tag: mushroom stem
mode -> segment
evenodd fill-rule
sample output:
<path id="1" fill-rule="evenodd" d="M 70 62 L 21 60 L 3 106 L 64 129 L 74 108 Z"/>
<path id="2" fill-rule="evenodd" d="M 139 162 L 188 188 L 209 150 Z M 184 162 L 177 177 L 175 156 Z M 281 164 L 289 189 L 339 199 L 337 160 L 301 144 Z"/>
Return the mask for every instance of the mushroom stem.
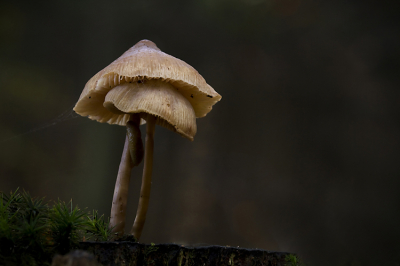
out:
<path id="1" fill-rule="evenodd" d="M 126 136 L 124 148 L 120 164 L 117 178 L 116 182 L 112 204 L 110 222 L 110 227 L 113 233 L 118 234 L 118 236 L 122 236 L 124 232 L 126 211 L 127 199 L 130 179 L 131 171 L 133 167 L 131 160 L 129 149 L 129 143 L 128 136 Z"/>
<path id="2" fill-rule="evenodd" d="M 126 209 L 131 171 L 134 166 L 129 148 L 129 138 L 127 134 L 125 141 L 123 152 L 119 168 L 116 182 L 114 192 L 111 211 L 110 223 L 109 225 L 113 233 L 120 237 L 124 234 L 125 223 Z M 137 115 L 131 115 L 131 121 L 138 125 L 140 124 L 140 117 Z"/>
<path id="3" fill-rule="evenodd" d="M 136 217 L 132 228 L 131 233 L 138 241 L 140 237 L 144 226 L 149 202 L 151 187 L 151 181 L 153 158 L 154 139 L 155 125 L 155 120 L 156 118 L 152 115 L 148 115 L 146 120 L 147 126 L 146 130 L 145 151 L 144 166 L 142 179 L 142 183 L 139 201 Z"/>

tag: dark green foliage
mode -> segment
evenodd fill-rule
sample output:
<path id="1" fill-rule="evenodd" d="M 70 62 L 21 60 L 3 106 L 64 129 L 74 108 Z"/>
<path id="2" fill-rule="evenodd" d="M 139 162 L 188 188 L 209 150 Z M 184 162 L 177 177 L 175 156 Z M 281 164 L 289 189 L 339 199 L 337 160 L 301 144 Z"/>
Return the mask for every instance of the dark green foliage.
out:
<path id="1" fill-rule="evenodd" d="M 98 217 L 98 215 L 97 211 L 93 211 L 92 215 L 91 216 L 87 216 L 87 221 L 86 234 L 87 240 L 96 241 L 109 241 L 112 233 L 111 230 L 112 230 L 109 226 L 109 222 L 105 221 L 104 216 L 104 215 Z"/>
<path id="2" fill-rule="evenodd" d="M 296 255 L 292 254 L 288 254 L 290 255 L 286 255 L 285 259 L 286 263 L 285 266 L 304 266 L 304 265 L 299 259 Z"/>
<path id="3" fill-rule="evenodd" d="M 7 195 L 0 193 L 0 261 L 5 261 L 12 262 L 19 265 L 36 265 L 35 260 L 42 261 L 49 255 L 49 242 L 46 238 L 48 232 L 47 217 L 49 212 L 47 204 L 43 204 L 43 199 L 32 199 L 27 191 L 20 194 L 17 190 Z"/>
<path id="4" fill-rule="evenodd" d="M 97 210 L 89 214 L 78 208 L 72 206 L 72 200 L 68 203 L 59 201 L 55 203 L 50 207 L 43 199 L 32 198 L 27 192 L 19 193 L 18 189 L 8 195 L 0 192 L 0 265 L 49 265 L 54 254 L 64 254 L 78 247 L 79 242 L 86 239 L 97 241 L 108 241 L 111 237 L 111 231 L 108 227 L 108 223 L 103 216 L 98 217 Z"/>
<path id="5" fill-rule="evenodd" d="M 70 250 L 78 247 L 79 241 L 83 239 L 84 231 L 87 224 L 85 213 L 77 207 L 73 208 L 72 205 L 72 200 L 70 203 L 70 208 L 63 202 L 59 201 L 53 208 L 50 213 L 49 218 L 49 222 L 51 230 L 51 237 L 54 243 L 53 246 L 56 252 L 61 254 L 65 254 Z"/>

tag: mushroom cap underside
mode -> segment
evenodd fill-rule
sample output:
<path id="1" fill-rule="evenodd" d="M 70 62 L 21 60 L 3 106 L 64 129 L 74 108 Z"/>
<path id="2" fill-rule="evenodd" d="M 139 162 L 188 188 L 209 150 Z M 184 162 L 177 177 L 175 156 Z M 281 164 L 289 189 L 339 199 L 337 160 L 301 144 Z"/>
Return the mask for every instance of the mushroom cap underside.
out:
<path id="1" fill-rule="evenodd" d="M 183 61 L 167 54 L 161 51 L 153 42 L 146 40 L 142 40 L 135 45 L 108 66 L 99 72 L 88 81 L 74 109 L 79 115 L 89 115 L 89 118 L 101 121 L 94 114 L 87 113 L 87 106 L 94 104 L 98 107 L 106 110 L 96 112 L 109 117 L 108 111 L 102 106 L 102 102 L 109 91 L 116 86 L 128 83 L 132 83 L 145 80 L 159 79 L 172 85 L 189 101 L 193 108 L 196 117 L 203 117 L 211 110 L 213 105 L 222 98 L 204 79 L 195 69 Z M 109 123 L 114 124 L 114 122 L 106 121 Z"/>
<path id="2" fill-rule="evenodd" d="M 118 121 L 124 125 L 129 120 L 130 114 L 138 113 L 142 119 L 146 120 L 148 115 L 152 115 L 156 117 L 156 124 L 178 133 L 184 137 L 192 140 L 197 130 L 195 113 L 189 101 L 179 93 L 177 89 L 170 84 L 159 80 L 149 80 L 143 83 L 126 83 L 115 87 L 109 91 L 105 98 L 104 107 L 113 113 L 113 117 L 108 119 Z"/>

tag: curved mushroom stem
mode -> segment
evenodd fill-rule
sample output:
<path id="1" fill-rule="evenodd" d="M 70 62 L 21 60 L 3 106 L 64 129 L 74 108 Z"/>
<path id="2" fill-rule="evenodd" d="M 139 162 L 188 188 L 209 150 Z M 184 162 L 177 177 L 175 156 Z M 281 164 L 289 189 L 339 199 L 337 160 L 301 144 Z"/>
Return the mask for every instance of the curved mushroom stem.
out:
<path id="1" fill-rule="evenodd" d="M 131 171 L 134 166 L 131 156 L 129 148 L 129 138 L 127 134 L 125 141 L 124 148 L 118 172 L 114 193 L 112 204 L 110 222 L 109 226 L 116 235 L 120 237 L 124 234 L 125 221 L 127 200 L 128 198 L 128 193 Z M 140 125 L 140 117 L 137 115 L 131 115 L 130 121 L 134 122 L 135 124 Z"/>
<path id="2" fill-rule="evenodd" d="M 152 115 L 148 115 L 146 123 L 147 123 L 146 133 L 145 148 L 144 168 L 143 170 L 142 183 L 139 201 L 136 217 L 132 228 L 131 232 L 138 241 L 140 237 L 144 226 L 149 202 L 151 186 L 151 181 L 153 158 L 154 139 L 155 125 L 155 117 Z"/>

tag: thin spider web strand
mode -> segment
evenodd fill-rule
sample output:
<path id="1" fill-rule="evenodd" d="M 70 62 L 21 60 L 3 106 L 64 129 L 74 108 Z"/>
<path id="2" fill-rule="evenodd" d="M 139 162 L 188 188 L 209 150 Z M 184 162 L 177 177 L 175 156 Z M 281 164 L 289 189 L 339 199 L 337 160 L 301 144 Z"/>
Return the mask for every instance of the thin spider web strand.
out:
<path id="1" fill-rule="evenodd" d="M 52 121 L 40 126 L 34 128 L 27 131 L 23 133 L 18 134 L 3 140 L 0 143 L 3 143 L 22 136 L 34 133 L 58 124 L 58 123 L 74 119 L 80 116 L 73 111 L 73 106 L 72 106 L 69 108 L 54 119 Z"/>

